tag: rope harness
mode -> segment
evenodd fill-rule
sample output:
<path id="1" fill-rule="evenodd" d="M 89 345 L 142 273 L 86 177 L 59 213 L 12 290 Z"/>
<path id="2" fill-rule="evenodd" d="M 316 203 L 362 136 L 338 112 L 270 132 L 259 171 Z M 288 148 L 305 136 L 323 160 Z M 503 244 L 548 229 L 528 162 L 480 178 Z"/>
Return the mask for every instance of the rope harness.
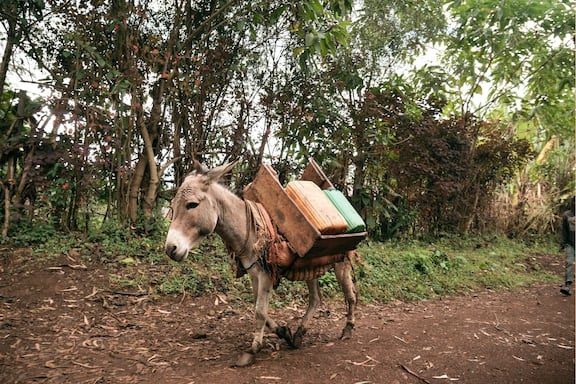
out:
<path id="1" fill-rule="evenodd" d="M 258 264 L 265 272 L 272 273 L 274 282 L 279 279 L 278 272 L 274 273 L 277 268 L 268 261 L 269 248 L 275 233 L 270 231 L 266 224 L 267 213 L 261 205 L 250 200 L 246 200 L 246 239 L 243 246 L 240 251 L 235 252 L 227 245 L 230 258 L 236 263 L 236 277 L 241 277 Z M 253 254 L 253 259 L 245 259 L 245 257 Z M 243 263 L 243 258 L 248 264 Z"/>

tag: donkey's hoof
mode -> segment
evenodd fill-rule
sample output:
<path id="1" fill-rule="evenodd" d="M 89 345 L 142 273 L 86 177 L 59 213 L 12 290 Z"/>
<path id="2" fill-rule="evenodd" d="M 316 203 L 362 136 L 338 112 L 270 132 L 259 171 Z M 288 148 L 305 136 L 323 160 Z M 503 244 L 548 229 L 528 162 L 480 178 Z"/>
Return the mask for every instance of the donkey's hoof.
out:
<path id="1" fill-rule="evenodd" d="M 255 355 L 252 353 L 248 352 L 244 352 L 242 353 L 241 353 L 236 362 L 233 366 L 236 367 L 246 367 L 253 364 L 255 361 Z"/>
<path id="2" fill-rule="evenodd" d="M 291 343 L 292 339 L 292 334 L 290 328 L 289 328 L 285 326 L 277 326 L 275 330 L 276 335 L 281 339 L 285 340 L 289 343 Z"/>
<path id="3" fill-rule="evenodd" d="M 347 340 L 351 338 L 352 336 L 353 325 L 347 324 L 345 328 L 342 331 L 342 333 L 340 337 L 341 340 Z"/>
<path id="4" fill-rule="evenodd" d="M 301 334 L 296 333 L 293 338 L 291 345 L 291 347 L 295 349 L 299 349 L 301 347 L 303 338 L 303 335 Z"/>
<path id="5" fill-rule="evenodd" d="M 349 329 L 344 329 L 340 337 L 341 340 L 346 340 L 351 339 L 352 335 L 352 331 Z"/>
<path id="6" fill-rule="evenodd" d="M 301 347 L 303 338 L 306 333 L 306 329 L 301 327 L 299 327 L 293 336 L 291 346 L 296 349 L 297 349 Z"/>

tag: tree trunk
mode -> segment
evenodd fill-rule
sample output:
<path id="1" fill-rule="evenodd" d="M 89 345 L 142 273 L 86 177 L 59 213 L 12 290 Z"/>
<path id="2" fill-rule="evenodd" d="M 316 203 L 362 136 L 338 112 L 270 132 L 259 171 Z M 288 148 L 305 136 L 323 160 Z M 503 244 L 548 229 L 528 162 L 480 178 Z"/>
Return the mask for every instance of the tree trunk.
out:
<path id="1" fill-rule="evenodd" d="M 353 132 L 355 148 L 358 154 L 352 156 L 352 162 L 355 168 L 354 172 L 353 189 L 352 193 L 355 194 L 362 189 L 365 181 L 366 158 L 367 158 L 366 154 L 367 148 L 365 148 L 366 142 L 365 131 L 362 116 L 358 116 L 358 112 L 352 111 L 352 118 L 354 121 L 354 127 Z"/>
<path id="2" fill-rule="evenodd" d="M 4 222 L 2 230 L 2 236 L 7 237 L 10 221 L 10 212 L 12 192 L 12 186 L 15 182 L 14 177 L 14 157 L 10 156 L 7 163 L 7 172 L 6 183 L 2 183 L 4 191 L 4 209 L 5 213 Z"/>
<path id="3" fill-rule="evenodd" d="M 132 179 L 129 187 L 128 198 L 128 209 L 129 221 L 132 223 L 136 223 L 138 219 L 138 198 L 144 175 L 148 162 L 144 154 L 142 154 L 138 161 L 136 165 Z"/>
<path id="4" fill-rule="evenodd" d="M 34 164 L 34 159 L 36 147 L 36 126 L 34 122 L 29 119 L 30 133 L 28 140 L 28 144 L 31 148 L 26 154 L 23 159 L 23 164 L 19 182 L 14 195 L 13 201 L 15 206 L 21 207 L 25 203 L 24 193 L 26 186 L 32 172 L 32 168 Z M 22 119 L 25 112 L 25 104 L 27 99 L 25 91 L 20 91 L 19 96 L 19 101 L 17 113 L 18 117 L 20 120 L 20 125 L 19 129 L 22 129 L 23 121 Z M 28 215 L 31 221 L 33 217 L 33 212 L 31 210 Z"/>
<path id="5" fill-rule="evenodd" d="M 14 19 L 10 17 L 7 18 L 9 24 L 8 28 L 5 48 L 2 59 L 2 62 L 0 62 L 0 96 L 2 96 L 4 92 L 5 83 L 10 61 L 13 53 L 14 45 L 16 38 L 16 23 Z"/>
<path id="6" fill-rule="evenodd" d="M 1 180 L 0 182 L 0 186 L 2 187 L 4 194 L 4 220 L 2 230 L 2 237 L 6 238 L 8 234 L 8 232 L 10 221 L 10 190 L 8 186 L 8 184 L 4 184 Z"/>
<path id="7" fill-rule="evenodd" d="M 155 203 L 158 188 L 160 183 L 158 173 L 158 168 L 155 162 L 155 158 L 152 140 L 144 121 L 141 124 L 141 131 L 144 142 L 145 155 L 144 158 L 148 160 L 149 177 L 148 189 L 143 197 L 142 204 L 143 213 L 146 218 L 152 216 L 153 210 Z"/>

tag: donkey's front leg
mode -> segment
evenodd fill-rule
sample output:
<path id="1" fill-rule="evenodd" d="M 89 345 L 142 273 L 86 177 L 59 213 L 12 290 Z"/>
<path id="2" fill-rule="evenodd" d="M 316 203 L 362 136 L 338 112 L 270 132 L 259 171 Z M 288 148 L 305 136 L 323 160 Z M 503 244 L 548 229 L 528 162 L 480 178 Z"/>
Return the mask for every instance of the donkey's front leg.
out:
<path id="1" fill-rule="evenodd" d="M 267 323 L 275 327 L 275 323 L 268 317 L 268 309 L 271 291 L 273 287 L 271 278 L 265 271 L 259 271 L 257 278 L 257 290 L 255 306 L 255 328 L 251 351 L 254 354 L 260 351 L 262 344 L 265 328 Z"/>
<path id="2" fill-rule="evenodd" d="M 265 322 L 266 326 L 276 334 L 279 338 L 284 340 L 293 346 L 293 337 L 290 329 L 286 326 L 278 326 L 276 322 L 273 319 L 266 315 Z M 255 303 L 258 299 L 259 285 L 259 281 L 258 274 L 254 274 L 251 278 L 252 285 L 255 301 Z"/>
<path id="3" fill-rule="evenodd" d="M 266 325 L 273 329 L 277 328 L 276 322 L 269 318 L 267 314 L 271 291 L 273 286 L 271 278 L 266 272 L 261 270 L 258 267 L 258 270 L 251 270 L 250 275 L 255 298 L 255 328 L 253 340 L 249 351 L 242 354 L 234 365 L 240 367 L 252 364 L 255 360 L 254 355 L 260 351 L 263 345 L 263 336 Z"/>

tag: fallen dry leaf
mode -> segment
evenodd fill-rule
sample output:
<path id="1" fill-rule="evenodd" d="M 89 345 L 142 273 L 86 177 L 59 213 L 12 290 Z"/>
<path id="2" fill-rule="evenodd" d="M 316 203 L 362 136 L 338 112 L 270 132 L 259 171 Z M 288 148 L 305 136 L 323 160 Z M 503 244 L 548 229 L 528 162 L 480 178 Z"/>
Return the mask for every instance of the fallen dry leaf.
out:
<path id="1" fill-rule="evenodd" d="M 98 293 L 99 292 L 101 292 L 95 287 L 93 287 L 92 292 L 92 293 L 87 296 L 84 297 L 84 299 L 87 299 L 92 297 Z"/>

